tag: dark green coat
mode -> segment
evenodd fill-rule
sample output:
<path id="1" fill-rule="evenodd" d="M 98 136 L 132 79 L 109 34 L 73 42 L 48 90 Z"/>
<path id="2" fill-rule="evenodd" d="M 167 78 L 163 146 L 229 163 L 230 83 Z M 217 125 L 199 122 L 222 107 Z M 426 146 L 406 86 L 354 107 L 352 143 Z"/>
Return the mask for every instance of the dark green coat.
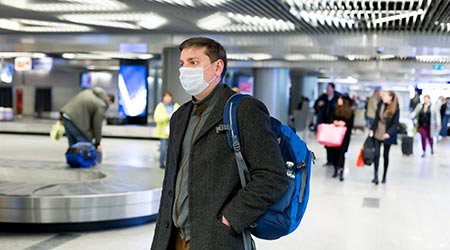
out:
<path id="1" fill-rule="evenodd" d="M 242 150 L 249 168 L 251 180 L 245 189 L 241 188 L 233 151 L 228 147 L 226 133 L 216 133 L 216 127 L 223 123 L 223 111 L 227 100 L 234 93 L 225 85 L 221 85 L 225 90 L 201 129 L 193 144 L 190 157 L 189 204 L 190 212 L 189 217 L 191 225 L 191 250 L 230 250 L 243 249 L 241 231 L 252 223 L 273 203 L 283 194 L 287 187 L 288 183 L 283 160 L 276 138 L 271 129 L 270 119 L 266 107 L 260 102 L 253 98 L 246 98 L 241 101 L 238 111 L 239 131 L 241 136 Z M 163 250 L 174 249 L 172 243 L 177 230 L 174 226 L 172 216 L 176 179 L 179 163 L 183 138 L 193 106 L 192 102 L 188 102 L 180 107 L 174 114 L 171 121 L 167 164 L 159 212 L 152 246 L 151 250 Z M 223 225 L 220 220 L 222 215 L 226 217 L 233 228 Z"/>

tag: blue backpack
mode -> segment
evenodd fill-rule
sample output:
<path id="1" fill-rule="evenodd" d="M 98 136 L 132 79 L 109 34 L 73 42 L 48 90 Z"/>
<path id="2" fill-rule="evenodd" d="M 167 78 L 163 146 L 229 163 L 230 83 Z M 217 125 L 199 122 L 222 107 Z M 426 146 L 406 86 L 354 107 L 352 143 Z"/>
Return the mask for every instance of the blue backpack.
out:
<path id="1" fill-rule="evenodd" d="M 279 146 L 286 164 L 286 172 L 289 178 L 289 187 L 282 197 L 275 203 L 269 207 L 267 211 L 257 219 L 256 226 L 252 229 L 251 234 L 261 239 L 272 240 L 288 235 L 298 227 L 305 212 L 309 197 L 310 186 L 311 166 L 315 159 L 314 153 L 309 150 L 305 142 L 296 134 L 294 129 L 271 117 L 272 129 L 276 136 L 279 142 Z M 230 147 L 235 153 L 241 183 L 244 188 L 247 182 L 248 170 L 242 154 L 240 150 L 240 141 L 238 129 L 237 113 L 237 109 L 242 98 L 248 95 L 236 94 L 231 96 L 226 105 L 224 111 L 224 128 L 227 132 L 228 142 Z M 244 245 L 250 244 L 251 238 L 247 229 L 244 233 Z"/>
<path id="2" fill-rule="evenodd" d="M 69 147 L 65 154 L 67 163 L 70 167 L 75 168 L 87 168 L 92 166 L 96 164 L 97 153 L 96 150 L 95 146 L 90 142 L 79 142 Z"/>

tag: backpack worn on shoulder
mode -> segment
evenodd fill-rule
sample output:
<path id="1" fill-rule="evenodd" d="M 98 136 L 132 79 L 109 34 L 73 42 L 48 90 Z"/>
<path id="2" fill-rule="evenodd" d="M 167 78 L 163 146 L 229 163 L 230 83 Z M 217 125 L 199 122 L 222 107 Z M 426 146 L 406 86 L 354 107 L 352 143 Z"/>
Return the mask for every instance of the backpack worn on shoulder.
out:
<path id="1" fill-rule="evenodd" d="M 95 147 L 92 143 L 88 142 L 79 142 L 70 146 L 65 155 L 66 156 L 66 160 L 68 165 L 73 168 L 87 168 L 92 166 L 96 164 L 97 153 Z"/>
<path id="2" fill-rule="evenodd" d="M 296 134 L 294 129 L 271 117 L 272 129 L 276 136 L 279 142 L 279 146 L 286 164 L 286 173 L 289 178 L 289 187 L 285 193 L 277 202 L 270 206 L 268 210 L 256 220 L 256 224 L 251 233 L 255 236 L 262 239 L 271 240 L 277 239 L 294 231 L 299 225 L 307 207 L 309 196 L 311 169 L 311 165 L 315 158 L 314 153 L 309 150 L 305 142 Z M 222 129 L 227 131 L 228 142 L 230 147 L 235 153 L 241 183 L 244 188 L 248 180 L 248 169 L 240 149 L 240 139 L 238 130 L 237 111 L 240 100 L 248 95 L 234 94 L 228 101 L 224 110 L 224 124 Z M 249 230 L 244 230 L 244 244 L 248 250 L 247 244 L 250 239 Z"/>

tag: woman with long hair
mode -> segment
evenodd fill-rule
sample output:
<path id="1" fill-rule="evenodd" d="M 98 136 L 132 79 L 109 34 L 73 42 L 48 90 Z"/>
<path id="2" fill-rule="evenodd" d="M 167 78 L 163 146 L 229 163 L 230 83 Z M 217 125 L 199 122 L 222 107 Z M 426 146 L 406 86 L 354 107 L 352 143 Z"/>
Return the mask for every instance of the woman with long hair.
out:
<path id="1" fill-rule="evenodd" d="M 347 128 L 343 142 L 341 147 L 330 147 L 330 153 L 331 162 L 334 167 L 334 172 L 333 176 L 334 178 L 338 176 L 340 181 L 344 181 L 343 172 L 344 174 L 345 157 L 345 153 L 347 152 L 349 145 L 351 136 L 351 132 L 353 128 L 354 111 L 351 106 L 351 102 L 349 98 L 343 96 L 339 96 L 337 100 L 337 105 L 335 111 L 332 113 L 331 118 L 334 125 L 339 126 L 344 126 Z"/>
<path id="2" fill-rule="evenodd" d="M 431 154 L 434 154 L 433 145 L 433 137 L 438 135 L 441 126 L 441 122 L 440 109 L 441 104 L 439 103 L 435 106 L 431 104 L 429 95 L 425 95 L 423 99 L 424 100 L 423 104 L 418 104 L 415 109 L 411 115 L 411 118 L 418 118 L 418 131 L 421 135 L 421 139 L 423 152 L 422 157 L 425 157 L 426 147 L 427 140 L 430 144 Z"/>
<path id="3" fill-rule="evenodd" d="M 389 153 L 391 145 L 397 144 L 397 129 L 399 125 L 399 120 L 400 112 L 398 102 L 398 98 L 396 94 L 392 91 L 386 91 L 381 94 L 381 100 L 378 104 L 374 122 L 369 133 L 370 135 L 374 137 L 375 152 L 374 167 L 374 177 L 372 181 L 377 186 L 379 182 L 378 177 L 378 171 L 381 145 L 383 145 L 384 151 L 383 150 L 384 167 L 382 183 L 386 183 L 386 176 L 388 168 L 389 162 Z"/>

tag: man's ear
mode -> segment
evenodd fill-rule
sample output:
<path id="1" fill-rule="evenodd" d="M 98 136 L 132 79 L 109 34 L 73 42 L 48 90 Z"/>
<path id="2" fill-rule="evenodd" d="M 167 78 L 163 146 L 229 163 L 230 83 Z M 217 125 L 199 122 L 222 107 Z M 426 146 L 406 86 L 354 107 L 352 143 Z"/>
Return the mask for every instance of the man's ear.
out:
<path id="1" fill-rule="evenodd" d="M 224 69 L 224 64 L 223 60 L 219 59 L 218 58 L 215 71 L 217 76 L 221 76 L 222 73 Z"/>

